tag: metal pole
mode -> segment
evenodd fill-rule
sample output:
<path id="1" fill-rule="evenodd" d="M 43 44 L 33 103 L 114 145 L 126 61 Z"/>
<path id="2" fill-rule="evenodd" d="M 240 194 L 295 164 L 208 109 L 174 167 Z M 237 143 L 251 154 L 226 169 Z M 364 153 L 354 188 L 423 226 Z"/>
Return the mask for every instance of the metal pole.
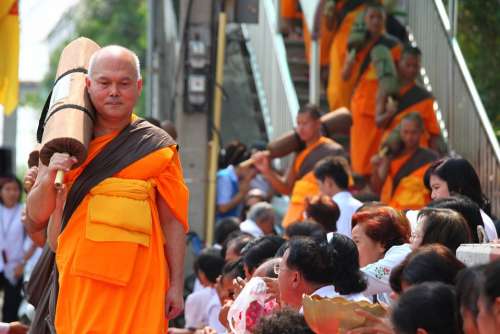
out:
<path id="1" fill-rule="evenodd" d="M 215 223 L 216 193 L 216 180 L 217 166 L 220 142 L 219 131 L 221 122 L 222 100 L 222 89 L 224 77 L 225 48 L 226 44 L 226 22 L 227 18 L 225 12 L 219 13 L 218 36 L 216 66 L 215 91 L 213 105 L 214 114 L 213 115 L 213 122 L 212 139 L 209 144 L 210 153 L 209 158 L 209 169 L 208 178 L 206 220 L 206 244 L 212 244 Z"/>
<path id="2" fill-rule="evenodd" d="M 458 11 L 458 0 L 449 0 L 448 3 L 448 15 L 450 23 L 450 32 L 449 30 L 450 37 L 455 38 L 457 34 Z"/>
<path id="3" fill-rule="evenodd" d="M 320 98 L 320 44 L 318 39 L 312 40 L 311 47 L 311 52 L 309 74 L 309 103 L 314 104 L 319 106 Z"/>
<path id="4" fill-rule="evenodd" d="M 154 24 L 155 0 L 148 0 L 148 12 L 147 33 L 148 45 L 147 43 L 146 75 L 147 73 L 146 100 L 146 114 L 150 116 L 153 114 L 152 111 L 153 87 L 153 61 L 154 39 L 155 34 L 154 32 L 155 26 Z"/>
<path id="5" fill-rule="evenodd" d="M 281 0 L 275 0 L 275 5 L 277 17 L 276 22 L 276 33 L 280 33 L 281 29 Z"/>

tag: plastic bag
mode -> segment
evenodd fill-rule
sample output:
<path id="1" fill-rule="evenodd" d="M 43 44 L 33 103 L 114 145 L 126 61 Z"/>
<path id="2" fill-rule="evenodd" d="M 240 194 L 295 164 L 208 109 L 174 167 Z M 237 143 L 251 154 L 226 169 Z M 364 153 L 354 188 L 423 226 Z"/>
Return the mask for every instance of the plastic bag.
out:
<path id="1" fill-rule="evenodd" d="M 246 334 L 250 333 L 257 319 L 264 314 L 267 295 L 267 286 L 263 279 L 258 277 L 254 277 L 247 283 L 231 306 L 229 310 L 227 319 L 232 333 L 239 334 Z"/>

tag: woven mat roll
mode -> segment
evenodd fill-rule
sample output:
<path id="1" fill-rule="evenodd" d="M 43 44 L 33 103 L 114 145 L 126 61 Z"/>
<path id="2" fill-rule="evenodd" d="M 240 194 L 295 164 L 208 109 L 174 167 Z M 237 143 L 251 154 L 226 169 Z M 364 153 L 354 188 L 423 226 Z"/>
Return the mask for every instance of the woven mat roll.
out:
<path id="1" fill-rule="evenodd" d="M 49 110 L 46 116 L 41 144 L 40 159 L 47 166 L 53 153 L 68 153 L 78 159 L 78 163 L 72 167 L 76 167 L 85 161 L 87 153 L 87 148 L 92 136 L 95 112 L 85 87 L 85 77 L 91 55 L 100 49 L 99 45 L 87 38 L 81 37 L 69 43 L 63 50 L 60 57 L 56 77 L 56 81 L 52 93 Z"/>

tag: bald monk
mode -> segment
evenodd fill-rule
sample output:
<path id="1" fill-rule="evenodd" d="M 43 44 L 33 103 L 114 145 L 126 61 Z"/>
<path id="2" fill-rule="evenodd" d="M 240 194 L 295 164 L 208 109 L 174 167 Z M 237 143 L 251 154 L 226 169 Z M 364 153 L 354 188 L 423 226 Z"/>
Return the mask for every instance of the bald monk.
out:
<path id="1" fill-rule="evenodd" d="M 327 97 L 330 110 L 335 110 L 341 107 L 350 107 L 350 100 L 353 93 L 361 63 L 356 63 L 349 78 L 343 79 L 341 74 L 348 52 L 348 41 L 350 33 L 354 23 L 359 15 L 363 15 L 366 5 L 367 0 L 344 0 L 336 2 L 335 11 L 332 18 L 332 32 L 334 36 L 329 51 L 329 71 L 327 91 Z M 362 52 L 365 54 L 369 51 L 367 49 Z M 357 57 L 363 58 L 362 54 Z"/>
<path id="2" fill-rule="evenodd" d="M 384 32 L 386 14 L 383 6 L 375 4 L 371 4 L 366 7 L 364 18 L 369 37 L 369 42 L 357 56 L 353 61 L 347 58 L 342 74 L 344 78 L 349 79 L 354 74 L 353 71 L 358 63 L 361 65 L 355 90 L 351 102 L 351 109 L 353 121 L 350 138 L 352 170 L 356 173 L 367 178 L 371 173 L 371 168 L 370 159 L 378 150 L 382 135 L 382 131 L 377 128 L 375 121 L 377 94 L 379 94 L 379 82 L 374 64 L 371 60 L 370 52 L 374 46 L 382 45 L 388 48 L 395 63 L 399 60 L 401 52 L 401 46 L 397 40 Z"/>
<path id="3" fill-rule="evenodd" d="M 403 149 L 394 156 L 381 156 L 377 155 L 373 157 L 372 162 L 374 165 L 374 172 L 372 176 L 372 185 L 375 190 L 381 191 L 381 201 L 397 209 L 404 210 L 417 210 L 425 206 L 430 200 L 430 194 L 423 181 L 424 174 L 432 162 L 436 160 L 438 156 L 433 151 L 421 147 L 419 143 L 424 131 L 424 124 L 421 117 L 418 113 L 411 113 L 402 118 L 400 129 L 400 134 L 403 144 Z"/>
<path id="4" fill-rule="evenodd" d="M 34 225 L 41 229 L 45 228 L 48 220 L 48 242 L 55 252 L 59 279 L 59 290 L 55 315 L 55 330 L 58 334 L 73 333 L 166 333 L 166 320 L 176 317 L 183 308 L 183 270 L 187 224 L 188 191 L 184 184 L 177 146 L 168 134 L 133 115 L 133 109 L 141 93 L 142 85 L 138 57 L 131 51 L 121 46 L 107 46 L 98 51 L 91 57 L 86 84 L 89 96 L 96 110 L 96 119 L 87 158 L 80 167 L 70 171 L 71 166 L 77 162 L 75 158 L 63 153 L 55 153 L 47 166 L 40 166 L 38 175 L 27 200 L 27 213 Z M 57 170 L 66 171 L 64 191 L 58 191 L 53 187 Z"/>
<path id="5" fill-rule="evenodd" d="M 324 157 L 331 156 L 344 155 L 344 151 L 341 145 L 330 139 L 321 135 L 321 124 L 320 119 L 321 115 L 318 107 L 314 105 L 305 105 L 299 111 L 297 118 L 297 126 L 296 130 L 299 137 L 305 144 L 305 148 L 296 154 L 291 165 L 284 178 L 277 174 L 270 166 L 269 156 L 268 152 L 258 152 L 253 155 L 254 165 L 259 171 L 269 182 L 276 191 L 282 194 L 291 196 L 288 210 L 281 224 L 285 227 L 302 219 L 306 206 L 306 197 L 318 195 L 320 193 L 318 184 L 314 177 L 313 170 L 316 163 Z"/>
<path id="6" fill-rule="evenodd" d="M 375 121 L 378 127 L 383 131 L 382 138 L 383 143 L 391 132 L 400 124 L 402 119 L 407 115 L 413 112 L 417 112 L 423 120 L 424 128 L 421 138 L 420 147 L 429 148 L 439 152 L 442 146 L 441 133 L 434 109 L 435 100 L 431 93 L 424 88 L 417 85 L 416 80 L 420 72 L 421 64 L 421 52 L 418 47 L 406 46 L 403 51 L 397 66 L 399 80 L 401 84 L 401 87 L 395 103 L 388 103 L 388 96 L 381 97 L 377 103 L 377 108 Z"/>

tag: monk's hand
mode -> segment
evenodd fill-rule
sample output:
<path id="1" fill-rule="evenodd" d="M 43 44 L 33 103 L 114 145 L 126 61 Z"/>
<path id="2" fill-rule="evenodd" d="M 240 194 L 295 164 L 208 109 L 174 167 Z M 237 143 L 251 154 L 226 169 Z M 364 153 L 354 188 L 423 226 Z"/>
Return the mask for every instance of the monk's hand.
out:
<path id="1" fill-rule="evenodd" d="M 7 333 L 10 334 L 24 334 L 28 332 L 29 328 L 29 327 L 21 323 L 16 321 L 17 322 L 13 322 L 9 323 L 9 329 Z"/>
<path id="2" fill-rule="evenodd" d="M 66 153 L 54 153 L 51 158 L 48 167 L 48 176 L 49 182 L 53 183 L 56 177 L 57 172 L 60 171 L 67 172 L 71 169 L 74 164 L 78 162 L 77 158 Z"/>
<path id="3" fill-rule="evenodd" d="M 23 181 L 24 189 L 26 192 L 27 193 L 30 191 L 35 182 L 36 178 L 38 174 L 38 167 L 36 166 L 32 166 L 27 172 L 25 176 Z"/>
<path id="4" fill-rule="evenodd" d="M 166 318 L 169 320 L 173 319 L 179 315 L 182 311 L 184 307 L 184 304 L 182 286 L 178 287 L 173 285 L 169 289 L 166 298 L 165 310 L 166 314 Z"/>
<path id="5" fill-rule="evenodd" d="M 270 167 L 269 154 L 271 153 L 268 151 L 261 151 L 254 153 L 251 158 L 252 158 L 254 167 L 260 172 L 260 173 L 265 174 L 269 172 L 271 168 Z"/>

